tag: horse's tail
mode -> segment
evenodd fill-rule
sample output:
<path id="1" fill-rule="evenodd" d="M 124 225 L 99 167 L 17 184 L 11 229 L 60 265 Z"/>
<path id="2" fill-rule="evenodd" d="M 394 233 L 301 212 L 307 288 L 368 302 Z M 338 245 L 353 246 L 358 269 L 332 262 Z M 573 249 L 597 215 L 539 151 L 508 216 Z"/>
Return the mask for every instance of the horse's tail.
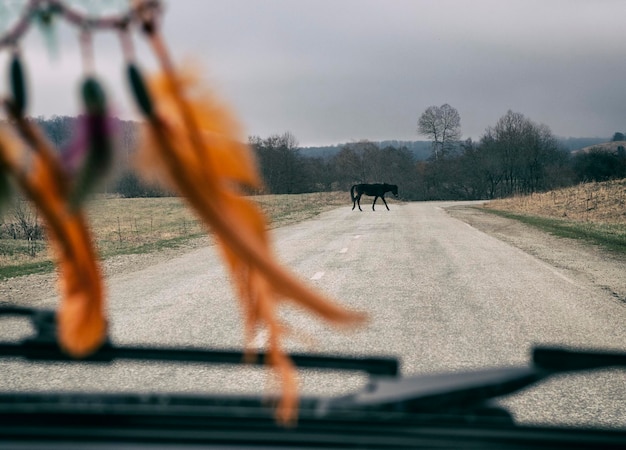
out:
<path id="1" fill-rule="evenodd" d="M 350 192 L 351 196 L 351 200 L 354 202 L 355 200 L 354 189 L 355 191 L 356 185 L 352 185 Z"/>

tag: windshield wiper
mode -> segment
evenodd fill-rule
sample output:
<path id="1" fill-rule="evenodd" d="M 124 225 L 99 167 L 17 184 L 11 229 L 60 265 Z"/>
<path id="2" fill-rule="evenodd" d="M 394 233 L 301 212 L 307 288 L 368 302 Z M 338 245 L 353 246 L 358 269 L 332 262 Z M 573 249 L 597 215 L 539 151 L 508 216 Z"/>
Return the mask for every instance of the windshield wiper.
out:
<path id="1" fill-rule="evenodd" d="M 418 413 L 471 410 L 485 406 L 490 399 L 513 393 L 537 382 L 560 373 L 615 367 L 626 367 L 626 353 L 589 350 L 580 351 L 560 348 L 536 347 L 533 351 L 532 364 L 525 367 L 498 368 L 482 370 L 407 377 L 392 380 L 384 379 L 372 379 L 369 384 L 363 391 L 343 397 L 329 400 L 328 409 L 382 409 Z"/>
<path id="2" fill-rule="evenodd" d="M 179 449 L 183 444 L 245 448 L 434 448 L 625 448 L 626 430 L 617 430 L 516 425 L 509 412 L 493 403 L 494 398 L 515 392 L 543 379 L 559 373 L 626 365 L 626 353 L 583 351 L 549 348 L 535 348 L 530 366 L 404 377 L 398 375 L 398 361 L 394 358 L 367 358 L 324 355 L 289 355 L 298 366 L 340 370 L 357 370 L 371 374 L 368 383 L 360 392 L 336 397 L 305 397 L 300 400 L 298 427 L 286 428 L 276 425 L 273 408 L 267 398 L 259 395 L 189 395 L 162 393 L 100 393 L 8 392 L 0 393 L 0 448 L 16 448 L 25 443 L 31 448 L 47 448 L 51 442 L 59 448 L 71 448 L 77 442 L 88 446 L 95 443 L 102 448 L 117 448 L 121 442 L 128 448 L 141 448 L 145 444 Z M 0 307 L 0 316 L 25 316 L 31 320 L 35 334 L 18 342 L 0 342 L 0 358 L 25 358 L 31 361 L 61 361 L 92 364 L 104 364 L 118 359 L 168 361 L 207 364 L 244 364 L 244 353 L 240 351 L 180 348 L 162 348 L 115 346 L 109 342 L 87 359 L 75 360 L 64 354 L 56 343 L 55 312 L 15 307 Z M 261 353 L 254 363 L 264 364 L 265 354 Z"/>
<path id="3" fill-rule="evenodd" d="M 565 372 L 597 369 L 611 367 L 626 367 L 626 353 L 622 352 L 613 352 L 601 350 L 595 350 L 591 351 L 566 349 L 562 348 L 538 347 L 533 349 L 533 364 L 537 367 L 547 371 L 558 372 Z"/>
<path id="4" fill-rule="evenodd" d="M 216 364 L 244 364 L 245 354 L 239 350 L 226 350 L 161 347 L 157 348 L 140 346 L 115 346 L 108 342 L 88 357 L 78 360 L 68 355 L 61 350 L 57 342 L 55 311 L 16 307 L 0 307 L 0 316 L 22 316 L 30 318 L 31 323 L 35 330 L 35 335 L 16 343 L 0 343 L 0 357 L 21 357 L 31 360 L 97 362 L 109 362 L 120 359 L 189 362 Z M 343 357 L 319 354 L 291 354 L 290 358 L 298 367 L 340 370 L 359 371 L 378 376 L 398 376 L 399 367 L 397 359 L 384 357 Z M 252 360 L 245 364 L 262 365 L 266 364 L 267 356 L 265 352 L 256 352 Z"/>
<path id="5" fill-rule="evenodd" d="M 398 377 L 399 364 L 397 359 L 389 357 L 359 357 L 309 354 L 290 354 L 291 358 L 297 367 L 361 371 L 369 374 L 371 378 L 363 390 L 349 395 L 320 400 L 316 410 L 318 415 L 334 411 L 359 410 L 391 411 L 409 413 L 431 413 L 473 411 L 483 408 L 493 411 L 488 405 L 490 399 L 515 392 L 541 380 L 559 373 L 613 367 L 626 367 L 626 353 L 589 350 L 585 351 L 538 347 L 533 350 L 532 364 L 524 367 L 512 367 L 439 374 Z M 225 350 L 184 348 L 115 346 L 108 342 L 92 355 L 85 359 L 75 360 L 64 353 L 57 344 L 55 315 L 53 311 L 14 307 L 0 307 L 0 317 L 9 315 L 29 317 L 36 332 L 34 336 L 15 343 L 0 343 L 0 357 L 21 357 L 29 360 L 52 361 L 108 362 L 119 359 L 187 362 L 213 364 L 244 364 L 244 352 L 237 350 Z M 258 365 L 266 364 L 266 353 L 260 352 L 252 363 Z"/>

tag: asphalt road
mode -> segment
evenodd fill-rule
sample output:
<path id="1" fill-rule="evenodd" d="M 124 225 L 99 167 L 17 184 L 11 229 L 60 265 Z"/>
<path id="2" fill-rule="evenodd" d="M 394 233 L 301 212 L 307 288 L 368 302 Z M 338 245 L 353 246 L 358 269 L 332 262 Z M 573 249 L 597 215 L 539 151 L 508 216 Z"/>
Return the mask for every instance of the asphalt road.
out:
<path id="1" fill-rule="evenodd" d="M 286 345 L 292 350 L 367 355 L 392 355 L 401 359 L 403 375 L 527 364 L 533 344 L 626 350 L 626 307 L 599 288 L 570 279 L 556 268 L 516 248 L 475 229 L 445 213 L 445 203 L 393 203 L 389 212 L 381 205 L 374 213 L 365 201 L 362 213 L 346 207 L 327 212 L 312 220 L 274 230 L 272 234 L 278 257 L 301 277 L 345 305 L 370 313 L 370 323 L 364 328 L 346 332 L 332 328 L 290 307 L 283 312 L 293 329 L 295 338 Z M 112 340 L 117 343 L 241 347 L 243 334 L 237 303 L 215 247 L 199 249 L 147 269 L 114 276 L 109 280 L 111 331 Z M 117 363 L 113 367 L 97 369 L 56 364 L 25 368 L 22 363 L 10 362 L 0 366 L 0 389 L 29 389 L 206 392 L 261 392 L 271 384 L 263 371 L 252 369 Z M 626 426 L 626 375 L 623 371 L 610 370 L 558 378 L 503 401 L 521 422 Z M 360 387 L 364 381 L 362 376 L 302 371 L 302 391 L 306 394 L 339 393 Z M 255 342 L 262 347 L 265 336 L 261 333 Z"/>

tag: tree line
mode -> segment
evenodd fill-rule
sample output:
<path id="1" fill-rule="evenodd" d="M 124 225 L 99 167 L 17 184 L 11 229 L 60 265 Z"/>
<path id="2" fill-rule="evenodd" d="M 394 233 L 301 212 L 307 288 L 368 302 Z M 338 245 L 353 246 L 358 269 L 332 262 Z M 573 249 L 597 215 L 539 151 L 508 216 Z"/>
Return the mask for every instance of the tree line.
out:
<path id="1" fill-rule="evenodd" d="M 275 194 L 339 190 L 348 190 L 352 184 L 364 182 L 385 182 L 399 185 L 402 197 L 408 200 L 465 200 L 488 199 L 545 191 L 587 181 L 599 181 L 626 177 L 626 159 L 623 146 L 612 152 L 599 147 L 586 152 L 573 153 L 558 141 L 547 125 L 537 123 L 518 112 L 508 111 L 476 141 L 470 139 L 460 141 L 460 116 L 454 108 L 447 105 L 428 107 L 418 121 L 418 132 L 430 138 L 432 143 L 431 157 L 419 161 L 407 147 L 386 145 L 365 141 L 344 144 L 332 155 L 308 157 L 298 147 L 295 137 L 289 133 L 266 138 L 254 137 L 249 140 L 258 157 L 260 167 L 270 192 Z"/>
<path id="2" fill-rule="evenodd" d="M 427 160 L 417 159 L 414 152 L 406 146 L 396 146 L 364 140 L 341 145 L 335 153 L 318 156 L 307 155 L 291 132 L 266 137 L 250 136 L 247 141 L 255 155 L 265 184 L 262 189 L 251 193 L 292 194 L 343 190 L 347 192 L 352 184 L 382 182 L 398 184 L 401 197 L 407 200 L 463 200 L 488 199 L 544 191 L 585 181 L 596 181 L 626 177 L 626 156 L 622 145 L 615 152 L 599 148 L 586 152 L 573 153 L 562 145 L 546 125 L 537 123 L 518 112 L 508 111 L 477 140 L 460 140 L 460 117 L 456 109 L 447 105 L 428 107 L 417 122 L 417 131 L 432 140 L 431 155 Z M 103 191 L 129 197 L 140 197 L 172 195 L 160 188 L 146 185 L 135 176 L 131 163 L 138 139 L 139 123 L 115 119 L 114 127 L 117 131 L 118 149 L 114 174 L 103 187 Z M 51 119 L 35 118 L 56 147 L 61 149 L 70 144 L 78 118 L 54 115 Z M 623 137 L 617 132 L 613 139 Z"/>
<path id="3" fill-rule="evenodd" d="M 469 199 L 487 199 L 539 192 L 588 181 L 604 181 L 609 179 L 626 177 L 626 156 L 622 145 L 592 147 L 589 151 L 571 152 L 560 143 L 547 125 L 537 123 L 517 112 L 509 111 L 499 119 L 495 125 L 488 127 L 476 143 L 469 139 L 463 142 L 457 140 L 460 135 L 460 117 L 455 109 L 446 104 L 439 107 L 433 106 L 426 109 L 418 121 L 418 132 L 432 138 L 433 155 L 427 163 L 421 165 L 423 184 L 422 198 Z M 612 139 L 623 141 L 624 135 L 617 132 Z"/>

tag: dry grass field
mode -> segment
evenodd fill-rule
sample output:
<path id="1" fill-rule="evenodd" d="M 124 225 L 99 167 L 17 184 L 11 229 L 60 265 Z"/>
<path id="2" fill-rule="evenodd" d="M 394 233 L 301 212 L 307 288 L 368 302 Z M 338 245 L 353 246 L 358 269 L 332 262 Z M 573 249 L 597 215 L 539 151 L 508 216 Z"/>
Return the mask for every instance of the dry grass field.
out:
<path id="1" fill-rule="evenodd" d="M 626 225 L 626 179 L 596 183 L 587 183 L 563 189 L 548 192 L 491 201 L 487 207 L 495 209 L 530 215 L 559 219 L 566 219 L 579 222 L 591 222 L 599 224 L 617 224 Z"/>
<path id="2" fill-rule="evenodd" d="M 109 257 L 123 254 L 144 253 L 180 246 L 193 239 L 206 235 L 206 230 L 180 198 L 171 197 L 163 198 L 114 198 L 100 197 L 89 202 L 87 209 L 92 232 L 101 257 L 105 259 Z M 15 208 L 8 208 L 0 221 L 0 278 L 49 270 L 53 267 L 45 240 L 26 240 L 8 231 L 20 227 Z M 249 197 L 263 209 L 269 221 L 269 227 L 276 227 L 310 218 L 325 210 L 349 204 L 349 194 L 342 192 L 288 195 L 266 195 Z M 35 213 L 25 205 L 20 206 L 22 221 L 34 226 L 38 221 Z"/>
<path id="3" fill-rule="evenodd" d="M 490 201 L 482 209 L 519 220 L 559 236 L 585 240 L 602 246 L 610 250 L 626 254 L 626 179 L 596 183 L 588 183 L 549 192 Z"/>
<path id="4" fill-rule="evenodd" d="M 525 222 L 557 235 L 587 239 L 621 252 L 626 252 L 626 179 L 599 183 L 589 183 L 550 192 L 490 201 L 481 209 Z M 180 198 L 129 198 L 99 197 L 89 202 L 87 210 L 95 241 L 102 259 L 118 255 L 148 253 L 181 246 L 208 233 Z M 9 232 L 19 227 L 18 215 L 15 207 L 6 210 L 0 221 L 0 278 L 52 270 L 51 256 L 43 239 L 28 240 Z M 265 211 L 270 227 L 277 227 L 308 219 L 328 209 L 350 204 L 348 192 L 284 195 L 265 195 L 249 197 Z M 21 205 L 21 219 L 32 226 L 39 222 L 34 212 Z"/>

